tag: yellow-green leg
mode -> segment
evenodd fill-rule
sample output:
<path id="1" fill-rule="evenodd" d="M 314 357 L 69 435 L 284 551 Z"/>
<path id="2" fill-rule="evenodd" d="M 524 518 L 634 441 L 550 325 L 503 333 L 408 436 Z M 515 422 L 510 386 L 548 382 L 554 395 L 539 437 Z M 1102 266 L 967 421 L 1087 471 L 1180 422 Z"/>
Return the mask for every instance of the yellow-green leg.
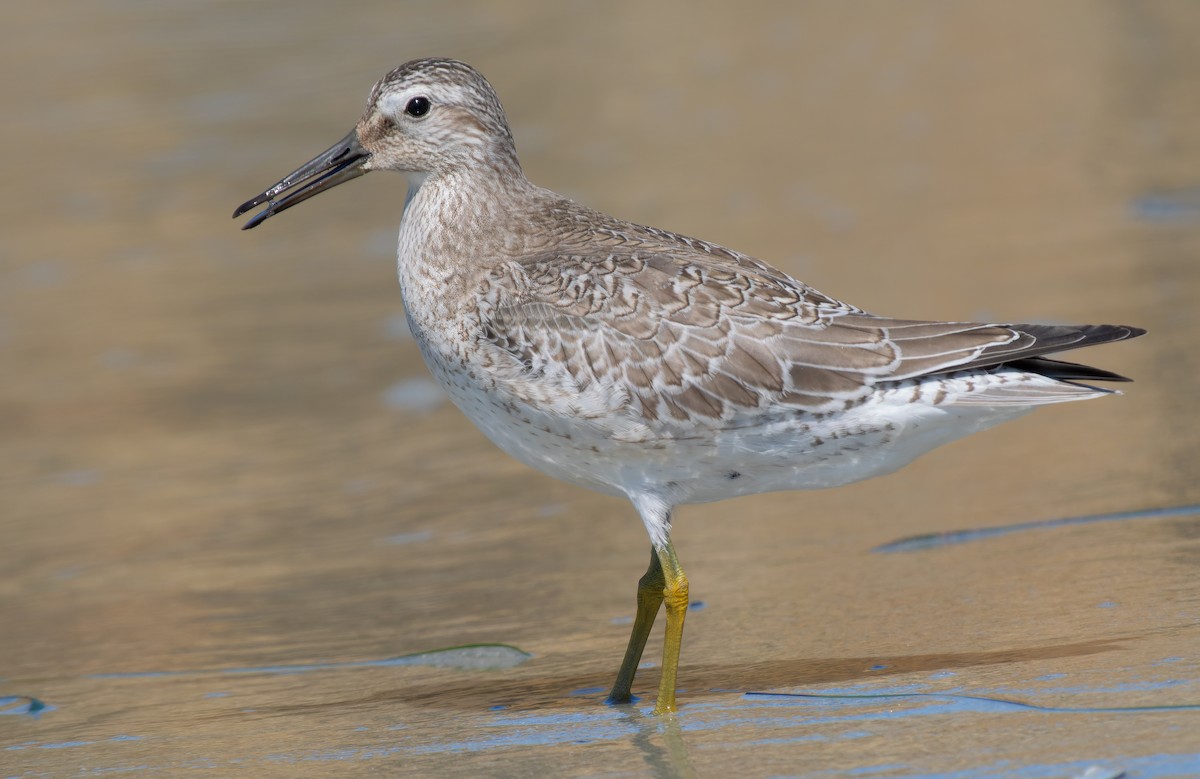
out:
<path id="1" fill-rule="evenodd" d="M 679 563 L 673 546 L 668 539 L 664 547 L 656 550 L 665 580 L 663 595 L 667 621 L 664 638 L 662 674 L 654 713 L 659 715 L 676 712 L 675 691 L 684 622 L 689 601 L 688 581 Z"/>
<path id="2" fill-rule="evenodd" d="M 615 704 L 628 703 L 632 700 L 631 687 L 649 635 L 664 597 L 665 580 L 657 552 L 652 547 L 650 564 L 638 583 L 637 598 L 637 609 L 633 627 L 625 655 L 616 680 L 607 701 Z"/>
<path id="3" fill-rule="evenodd" d="M 676 712 L 675 690 L 684 619 L 688 604 L 688 583 L 672 545 L 668 538 L 661 548 L 653 548 L 648 569 L 639 581 L 636 616 L 624 659 L 608 700 L 611 703 L 629 703 L 632 697 L 631 687 L 648 637 L 660 606 L 666 603 L 667 619 L 659 693 L 654 712 L 659 715 Z"/>

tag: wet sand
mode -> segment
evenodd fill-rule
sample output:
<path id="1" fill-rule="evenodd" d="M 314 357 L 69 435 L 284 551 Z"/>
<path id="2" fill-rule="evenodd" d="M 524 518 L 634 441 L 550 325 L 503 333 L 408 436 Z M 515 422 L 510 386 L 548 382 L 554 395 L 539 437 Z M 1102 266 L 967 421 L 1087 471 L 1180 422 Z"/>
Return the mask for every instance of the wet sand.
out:
<path id="1" fill-rule="evenodd" d="M 1200 7 L 1187 3 L 829 3 L 708 9 L 699 20 L 681 6 L 473 4 L 451 14 L 435 3 L 332 5 L 305 3 L 29 6 L 0 33 L 6 111 L 0 287 L 0 776 L 170 775 L 824 776 L 1071 777 L 1095 765 L 1141 777 L 1200 775 L 1199 479 L 1200 315 Z M 910 317 L 1128 323 L 1149 328 L 1150 337 L 1087 352 L 1088 361 L 1136 378 L 1123 396 L 1050 409 L 935 452 L 894 476 L 828 492 L 767 495 L 680 510 L 675 538 L 696 602 L 684 640 L 679 719 L 666 725 L 648 715 L 658 673 L 642 671 L 636 708 L 601 704 L 624 649 L 647 541 L 631 507 L 540 476 L 499 453 L 433 389 L 405 328 L 393 264 L 403 180 L 371 175 L 242 234 L 231 209 L 341 136 L 358 116 L 372 81 L 400 61 L 430 53 L 465 58 L 489 75 L 505 103 L 529 177 L 602 210 L 747 250 L 864 309 Z M 908 537 L 1089 517 L 1083 520 L 876 551 Z"/>

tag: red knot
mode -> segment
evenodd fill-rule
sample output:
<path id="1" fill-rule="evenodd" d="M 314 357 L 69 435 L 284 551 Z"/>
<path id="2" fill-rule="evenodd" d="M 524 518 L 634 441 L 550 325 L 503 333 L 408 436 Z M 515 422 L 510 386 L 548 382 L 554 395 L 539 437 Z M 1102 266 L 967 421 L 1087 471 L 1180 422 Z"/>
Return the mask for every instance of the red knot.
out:
<path id="1" fill-rule="evenodd" d="M 266 203 L 246 228 L 345 181 L 375 170 L 400 171 L 409 181 L 398 240 L 398 274 L 408 322 L 428 367 L 459 408 L 499 447 L 532 467 L 575 484 L 631 500 L 651 537 L 650 565 L 638 585 L 634 628 L 609 701 L 627 703 L 652 622 L 665 603 L 667 623 L 656 713 L 673 713 L 679 652 L 689 586 L 670 539 L 674 507 L 769 491 L 833 487 L 892 472 L 935 447 L 1046 405 L 1112 394 L 1091 382 L 1126 380 L 1111 372 L 1048 357 L 1057 352 L 1139 336 L 1143 329 L 1116 325 L 986 324 L 903 320 L 874 315 L 829 297 L 757 259 L 708 242 L 612 218 L 533 184 L 522 172 L 505 114 L 491 85 L 473 67 L 449 59 L 420 59 L 395 68 L 373 87 L 363 117 L 345 138 L 236 210 L 235 217 Z"/>

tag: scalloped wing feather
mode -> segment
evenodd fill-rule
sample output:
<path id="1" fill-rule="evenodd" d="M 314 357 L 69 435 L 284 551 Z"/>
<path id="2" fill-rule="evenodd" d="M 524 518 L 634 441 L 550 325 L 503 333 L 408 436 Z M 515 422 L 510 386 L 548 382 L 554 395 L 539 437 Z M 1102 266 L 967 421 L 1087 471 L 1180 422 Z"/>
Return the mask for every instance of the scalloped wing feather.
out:
<path id="1" fill-rule="evenodd" d="M 668 252 L 615 251 L 602 257 L 549 255 L 507 265 L 489 277 L 482 292 L 481 321 L 484 338 L 508 352 L 525 367 L 526 376 L 544 380 L 557 371 L 555 386 L 569 385 L 577 392 L 598 392 L 620 400 L 631 415 L 653 426 L 683 423 L 725 427 L 761 421 L 765 415 L 801 411 L 820 413 L 844 409 L 872 395 L 877 384 L 972 367 L 984 367 L 1117 337 L 1080 328 L 910 321 L 874 316 L 829 297 L 753 259 L 706 245 Z M 1018 402 L 1018 391 L 1005 392 L 1005 402 Z M 1039 390 L 1027 400 L 1037 404 L 1047 393 Z"/>

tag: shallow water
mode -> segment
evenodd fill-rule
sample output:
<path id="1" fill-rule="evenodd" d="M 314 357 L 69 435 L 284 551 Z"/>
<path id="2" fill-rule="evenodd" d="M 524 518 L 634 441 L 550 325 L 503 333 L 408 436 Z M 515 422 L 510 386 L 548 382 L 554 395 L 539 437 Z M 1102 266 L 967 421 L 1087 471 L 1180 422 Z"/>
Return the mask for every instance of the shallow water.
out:
<path id="1" fill-rule="evenodd" d="M 1199 429 L 1200 231 L 1200 113 L 1194 93 L 1200 70 L 1200 7 L 1182 3 L 889 3 L 711 7 L 700 19 L 680 6 L 619 4 L 392 4 L 102 4 L 30 6 L 3 28 L 6 173 L 0 182 L 0 655 L 0 777 L 108 774 L 303 776 L 360 775 L 1059 777 L 1124 770 L 1131 777 L 1200 775 Z M 1048 410 L 933 453 L 897 475 L 830 492 L 769 495 L 680 510 L 675 538 L 697 602 L 688 619 L 676 721 L 649 717 L 657 671 L 642 670 L 637 707 L 603 706 L 628 632 L 647 539 L 631 507 L 539 476 L 496 451 L 432 388 L 404 324 L 391 256 L 404 182 L 372 175 L 242 234 L 227 214 L 350 128 L 375 77 L 405 59 L 431 53 L 462 57 L 487 72 L 506 103 L 529 177 L 608 212 L 739 247 L 869 310 L 910 317 L 1137 323 L 1151 336 L 1087 353 L 1091 361 L 1136 379 L 1124 396 Z M 875 550 L 917 536 L 970 542 L 910 544 L 894 555 Z"/>

